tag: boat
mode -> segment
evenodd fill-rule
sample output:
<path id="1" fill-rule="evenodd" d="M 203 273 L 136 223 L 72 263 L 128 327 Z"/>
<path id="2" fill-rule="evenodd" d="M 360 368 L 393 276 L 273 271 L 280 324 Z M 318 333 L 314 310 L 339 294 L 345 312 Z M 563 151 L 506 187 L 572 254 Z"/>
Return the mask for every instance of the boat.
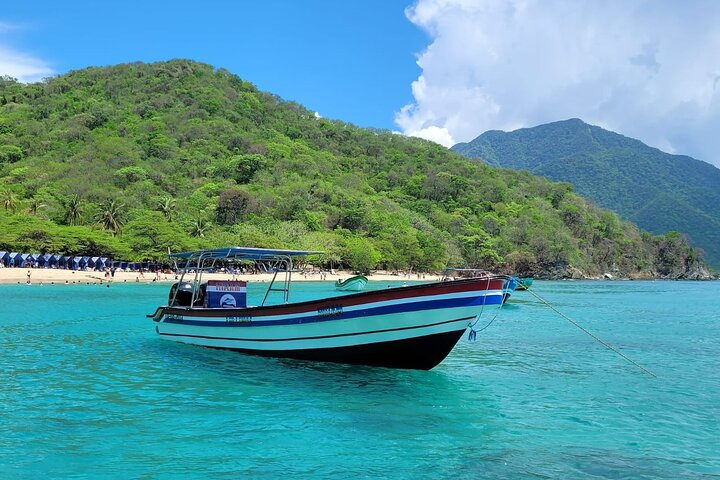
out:
<path id="1" fill-rule="evenodd" d="M 531 277 L 528 277 L 524 278 L 519 278 L 518 280 L 518 284 L 515 288 L 515 290 L 519 291 L 523 291 L 529 289 L 533 282 L 533 278 Z"/>
<path id="2" fill-rule="evenodd" d="M 481 314 L 487 314 L 500 305 L 510 280 L 505 276 L 489 276 L 482 278 L 466 278 L 375 290 L 307 301 L 290 302 L 290 294 L 293 260 L 322 252 L 234 247 L 172 254 L 182 272 L 180 280 L 171 287 L 167 305 L 160 306 L 150 315 L 161 338 L 184 343 L 263 356 L 409 369 L 430 370 L 444 360 L 468 328 L 476 324 Z M 259 306 L 247 305 L 247 283 L 239 281 L 202 280 L 202 273 L 238 263 L 253 262 L 275 273 Z"/>
<path id="3" fill-rule="evenodd" d="M 443 273 L 442 279 L 445 281 L 463 278 L 481 278 L 497 277 L 501 276 L 484 269 L 468 268 L 447 268 Z M 502 304 L 506 303 L 519 284 L 520 280 L 517 276 L 506 276 L 508 282 L 503 292 L 503 297 Z"/>
<path id="4" fill-rule="evenodd" d="M 335 284 L 336 290 L 345 291 L 360 291 L 364 289 L 368 281 L 366 277 L 362 275 L 357 275 L 349 278 L 343 281 L 338 280 Z"/>

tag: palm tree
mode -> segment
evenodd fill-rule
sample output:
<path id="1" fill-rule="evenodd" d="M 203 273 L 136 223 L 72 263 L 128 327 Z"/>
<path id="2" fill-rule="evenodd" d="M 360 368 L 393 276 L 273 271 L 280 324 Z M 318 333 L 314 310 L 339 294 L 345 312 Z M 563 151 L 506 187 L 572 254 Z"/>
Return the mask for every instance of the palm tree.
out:
<path id="1" fill-rule="evenodd" d="M 79 225 L 82 220 L 82 212 L 83 204 L 81 197 L 75 193 L 65 204 L 66 211 L 64 219 L 65 223 L 69 225 Z"/>
<path id="2" fill-rule="evenodd" d="M 168 196 L 162 199 L 158 204 L 158 210 L 163 213 L 169 222 L 172 222 L 172 218 L 176 207 L 176 201 L 172 197 Z"/>
<path id="3" fill-rule="evenodd" d="M 42 201 L 34 197 L 30 200 L 30 202 L 28 208 L 28 213 L 32 214 L 33 215 L 37 215 L 39 210 L 43 208 L 47 207 L 47 205 L 43 203 L 42 202 Z"/>
<path id="4" fill-rule="evenodd" d="M 17 209 L 17 201 L 15 196 L 13 192 L 7 188 L 3 190 L 2 194 L 0 194 L 0 198 L 6 211 L 10 211 L 13 213 L 15 213 Z"/>
<path id="5" fill-rule="evenodd" d="M 124 222 L 124 205 L 119 203 L 114 199 L 110 199 L 103 203 L 96 217 L 97 222 L 102 225 L 106 229 L 112 231 L 114 235 L 120 235 L 122 232 L 122 226 Z"/>
<path id="6" fill-rule="evenodd" d="M 204 238 L 207 228 L 207 224 L 201 219 L 196 220 L 198 221 L 193 222 L 190 233 L 194 237 Z"/>

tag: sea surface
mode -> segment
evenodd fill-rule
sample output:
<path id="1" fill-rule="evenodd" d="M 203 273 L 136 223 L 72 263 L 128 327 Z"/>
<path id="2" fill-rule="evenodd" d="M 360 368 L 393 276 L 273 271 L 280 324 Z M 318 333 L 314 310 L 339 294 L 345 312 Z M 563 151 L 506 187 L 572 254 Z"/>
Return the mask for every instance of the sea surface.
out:
<path id="1" fill-rule="evenodd" d="M 76 478 L 216 479 L 255 478 L 405 478 L 409 479 L 464 478 L 720 478 L 720 282 L 535 282 L 530 292 L 518 292 L 472 343 L 466 334 L 447 359 L 432 371 L 407 371 L 262 358 L 180 344 L 158 338 L 147 314 L 166 301 L 168 285 L 150 284 L 0 286 L 0 479 Z M 655 379 L 598 343 L 538 300 L 531 292 L 540 295 L 556 308 L 657 375 Z M 294 301 L 334 293 L 331 283 L 297 283 L 293 292 Z M 494 317 L 488 313 L 475 327 L 482 330 Z M 266 284 L 251 285 L 251 302 Z"/>

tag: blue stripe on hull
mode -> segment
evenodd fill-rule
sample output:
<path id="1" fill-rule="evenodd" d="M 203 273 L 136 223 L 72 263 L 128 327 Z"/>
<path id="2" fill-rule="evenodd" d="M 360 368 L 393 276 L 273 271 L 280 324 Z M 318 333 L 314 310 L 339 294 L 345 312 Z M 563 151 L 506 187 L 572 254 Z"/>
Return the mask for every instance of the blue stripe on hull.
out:
<path id="1" fill-rule="evenodd" d="M 414 312 L 438 309 L 490 305 L 499 305 L 503 302 L 501 295 L 484 295 L 477 297 L 437 300 L 400 304 L 396 304 L 366 309 L 360 309 L 326 317 L 311 316 L 265 321 L 260 319 L 247 322 L 229 322 L 217 321 L 176 319 L 171 316 L 163 318 L 162 322 L 186 325 L 221 327 L 259 327 L 281 325 L 292 325 L 319 322 L 342 320 L 364 317 L 369 317 L 399 313 Z M 252 314 L 252 309 L 243 311 L 243 313 Z M 188 310 L 186 316 L 192 316 L 192 310 Z M 231 315 L 231 309 L 227 313 Z"/>

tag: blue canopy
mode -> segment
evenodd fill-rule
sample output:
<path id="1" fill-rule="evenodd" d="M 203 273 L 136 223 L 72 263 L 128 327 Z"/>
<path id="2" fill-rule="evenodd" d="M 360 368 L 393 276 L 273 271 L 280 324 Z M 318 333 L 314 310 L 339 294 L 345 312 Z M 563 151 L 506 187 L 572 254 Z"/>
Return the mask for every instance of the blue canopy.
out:
<path id="1" fill-rule="evenodd" d="M 59 266 L 65 268 L 70 268 L 72 265 L 72 257 L 70 256 L 60 256 L 58 263 Z"/>
<path id="2" fill-rule="evenodd" d="M 49 267 L 58 267 L 61 256 L 56 254 L 51 254 L 53 255 L 48 255 L 49 259 L 48 257 L 47 263 Z"/>
<path id="3" fill-rule="evenodd" d="M 78 269 L 85 265 L 83 264 L 81 265 L 83 257 L 76 256 L 71 258 L 71 265 L 73 269 Z"/>
<path id="4" fill-rule="evenodd" d="M 270 260 L 279 257 L 298 257 L 324 253 L 325 252 L 274 249 L 270 249 L 243 247 L 227 247 L 225 248 L 176 253 L 170 255 L 171 257 L 180 258 L 196 258 L 201 256 L 204 258 L 227 258 L 251 260 Z"/>
<path id="5" fill-rule="evenodd" d="M 9 252 L 4 251 L 0 251 L 0 263 L 1 263 L 6 266 L 8 266 L 9 258 Z"/>
<path id="6" fill-rule="evenodd" d="M 24 253 L 11 252 L 13 253 L 10 253 L 10 264 L 16 267 L 24 267 L 26 259 L 31 255 Z"/>
<path id="7" fill-rule="evenodd" d="M 37 265 L 37 266 L 47 268 L 51 257 L 51 255 L 47 254 L 44 255 L 40 254 L 36 254 L 38 255 L 34 255 L 35 261 Z"/>

